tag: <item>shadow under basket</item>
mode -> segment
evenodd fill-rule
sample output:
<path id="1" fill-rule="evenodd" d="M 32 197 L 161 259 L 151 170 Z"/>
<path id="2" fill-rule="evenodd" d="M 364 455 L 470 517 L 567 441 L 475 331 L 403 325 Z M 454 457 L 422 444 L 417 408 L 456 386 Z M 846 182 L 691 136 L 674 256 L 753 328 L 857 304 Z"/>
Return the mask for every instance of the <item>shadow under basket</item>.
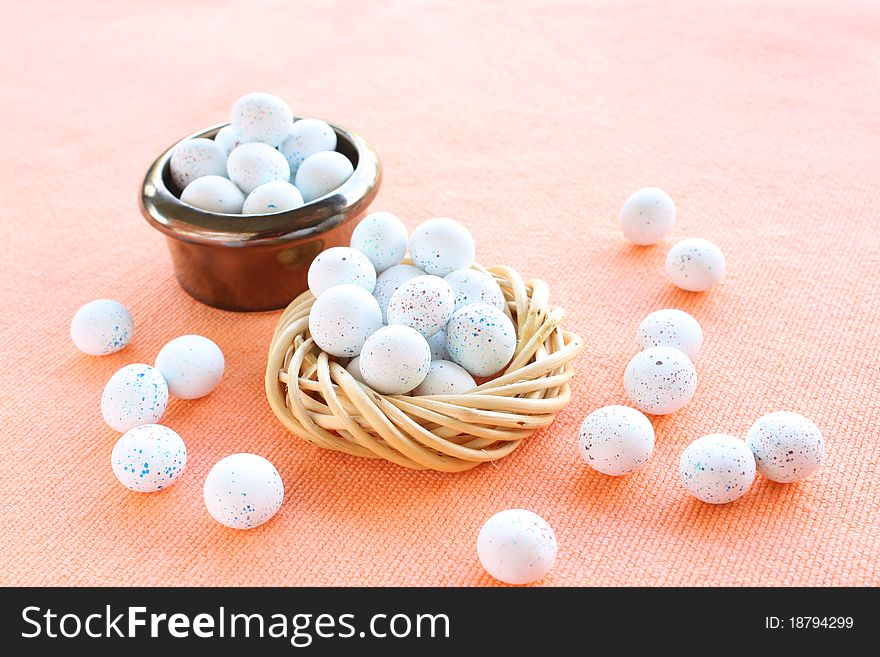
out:
<path id="1" fill-rule="evenodd" d="M 560 327 L 565 311 L 550 304 L 548 284 L 536 278 L 525 282 L 517 272 L 507 266 L 482 267 L 475 263 L 474 268 L 492 275 L 501 287 L 507 302 L 506 308 L 517 330 L 517 347 L 513 358 L 502 374 L 465 394 L 413 396 L 381 394 L 354 379 L 336 359 L 321 350 L 309 335 L 308 316 L 315 297 L 308 291 L 296 298 L 283 313 L 276 328 L 269 352 L 265 383 L 269 405 L 282 424 L 293 433 L 317 446 L 367 458 L 381 458 L 408 468 L 458 472 L 507 456 L 534 432 L 551 424 L 555 417 L 570 401 L 569 382 L 574 372 L 572 361 L 584 347 L 582 338 Z"/>

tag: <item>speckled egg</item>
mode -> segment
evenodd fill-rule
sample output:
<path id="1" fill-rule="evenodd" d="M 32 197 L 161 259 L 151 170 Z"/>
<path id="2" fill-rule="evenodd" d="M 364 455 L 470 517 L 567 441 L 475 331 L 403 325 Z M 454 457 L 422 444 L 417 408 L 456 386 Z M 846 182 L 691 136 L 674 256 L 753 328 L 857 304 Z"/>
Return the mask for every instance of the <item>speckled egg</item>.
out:
<path id="1" fill-rule="evenodd" d="M 824 439 L 819 429 L 810 419 L 794 412 L 780 411 L 767 414 L 758 419 L 748 431 L 746 442 L 755 457 L 758 472 L 770 480 L 781 483 L 791 483 L 805 479 L 815 472 L 823 462 L 825 453 Z"/>
<path id="2" fill-rule="evenodd" d="M 394 215 L 388 212 L 374 212 L 363 219 L 354 230 L 351 241 L 351 246 L 365 254 L 370 260 L 378 273 L 382 273 L 391 267 L 399 264 L 405 256 L 408 240 L 408 232 L 402 221 Z"/>
<path id="3" fill-rule="evenodd" d="M 460 366 L 453 362 L 445 360 L 432 360 L 427 375 L 423 381 L 412 391 L 415 396 L 428 395 L 452 395 L 465 393 L 474 389 L 477 385 L 472 376 Z"/>
<path id="4" fill-rule="evenodd" d="M 452 288 L 440 277 L 425 275 L 407 280 L 395 291 L 389 302 L 387 313 L 388 324 L 401 324 L 417 329 L 424 337 L 432 336 L 444 327 L 452 315 L 454 303 Z"/>
<path id="5" fill-rule="evenodd" d="M 167 384 L 157 369 L 145 364 L 131 364 L 120 369 L 109 379 L 103 391 L 101 403 L 102 414 L 107 424 L 117 431 L 124 432 L 141 425 L 158 423 L 167 407 L 169 393 Z"/>
<path id="6" fill-rule="evenodd" d="M 213 139 L 224 151 L 227 156 L 236 148 L 245 142 L 242 136 L 235 132 L 235 130 L 231 125 L 227 125 L 219 130 Z"/>
<path id="7" fill-rule="evenodd" d="M 411 265 L 402 264 L 393 266 L 380 274 L 377 279 L 373 293 L 380 306 L 383 317 L 383 322 L 387 322 L 387 311 L 388 305 L 392 296 L 403 283 L 418 276 L 423 276 L 426 274 L 420 269 Z"/>
<path id="8" fill-rule="evenodd" d="M 733 436 L 724 434 L 712 434 L 700 438 L 690 444 L 682 453 L 679 471 L 681 479 L 689 493 L 704 502 L 715 504 L 723 504 L 734 501 L 745 494 L 754 481 L 756 470 L 755 459 L 745 442 Z"/>
<path id="9" fill-rule="evenodd" d="M 579 446 L 581 454 L 590 467 L 606 475 L 621 476 L 641 469 L 651 457 L 656 439 L 653 428 L 647 416 L 632 408 L 616 405 L 611 405 L 599 409 L 588 415 L 581 425 L 579 433 Z"/>
<path id="10" fill-rule="evenodd" d="M 248 195 L 242 207 L 242 214 L 259 214 L 280 212 L 295 209 L 303 205 L 304 201 L 298 189 L 290 183 L 285 181 L 273 181 L 260 186 Z"/>
<path id="11" fill-rule="evenodd" d="M 260 526 L 272 518 L 280 507 L 284 498 L 284 486 L 279 473 L 270 461 L 255 454 L 239 453 L 225 457 L 214 465 L 205 479 L 203 493 L 206 506 L 211 516 L 225 526 L 236 529 L 250 529 Z"/>
<path id="12" fill-rule="evenodd" d="M 75 313 L 70 326 L 70 335 L 75 347 L 84 353 L 95 356 L 107 355 L 119 351 L 128 345 L 133 335 L 134 328 L 132 316 L 126 307 L 116 301 L 108 299 L 98 299 L 85 304 Z"/>
<path id="13" fill-rule="evenodd" d="M 480 530 L 477 542 L 478 557 L 482 565 L 491 576 L 505 583 L 517 585 L 532 583 L 543 578 L 551 569 L 556 559 L 558 549 L 556 537 L 551 527 L 542 517 L 530 511 L 519 509 L 510 509 L 497 513 L 489 518 Z"/>
<path id="14" fill-rule="evenodd" d="M 646 349 L 650 347 L 663 346 L 675 348 L 683 352 L 693 361 L 698 355 L 703 342 L 703 334 L 702 329 L 698 321 L 688 313 L 677 309 L 662 309 L 650 313 L 639 325 L 636 338 L 641 349 Z"/>
<path id="15" fill-rule="evenodd" d="M 225 364 L 223 353 L 214 341 L 199 335 L 184 335 L 171 340 L 161 349 L 156 359 L 155 366 L 166 381 L 171 395 L 181 399 L 196 399 L 207 395 L 216 388 L 224 372 Z"/>
<path id="16" fill-rule="evenodd" d="M 295 176 L 300 166 L 305 159 L 316 153 L 326 151 L 335 151 L 337 144 L 337 135 L 331 126 L 325 122 L 315 118 L 306 118 L 295 122 L 291 131 L 279 147 L 279 151 L 283 154 L 289 163 L 292 180 Z"/>
<path id="17" fill-rule="evenodd" d="M 334 151 L 323 151 L 312 155 L 306 158 L 299 167 L 294 180 L 297 187 L 301 192 L 306 203 L 322 197 L 336 190 L 352 176 L 354 170 L 352 163 L 345 155 Z"/>
<path id="18" fill-rule="evenodd" d="M 352 377 L 356 380 L 362 383 L 366 383 L 364 380 L 360 370 L 360 356 L 356 356 L 347 364 L 345 368 Z"/>
<path id="19" fill-rule="evenodd" d="M 668 194 L 659 188 L 651 187 L 646 187 L 635 192 L 625 201 L 620 213 L 620 221 L 625 237 L 630 241 L 639 245 L 649 245 L 657 243 L 670 233 L 675 221 L 676 211 L 674 203 Z"/>
<path id="20" fill-rule="evenodd" d="M 204 176 L 193 181 L 186 187 L 180 197 L 182 202 L 205 211 L 230 214 L 237 214 L 241 213 L 245 197 L 239 188 L 232 182 L 226 178 L 218 176 Z"/>
<path id="21" fill-rule="evenodd" d="M 360 353 L 359 366 L 364 381 L 376 391 L 385 394 L 403 394 L 412 390 L 424 380 L 431 365 L 430 349 L 423 335 L 414 329 L 404 325 L 390 325 L 381 328 L 367 338 Z"/>
<path id="22" fill-rule="evenodd" d="M 249 194 L 262 185 L 275 181 L 289 181 L 290 171 L 286 159 L 275 149 L 265 143 L 255 142 L 242 144 L 231 152 L 227 161 L 227 169 L 230 180 L 236 184 L 244 194 Z"/>
<path id="23" fill-rule="evenodd" d="M 505 305 L 505 300 L 500 287 L 493 277 L 475 269 L 466 268 L 453 271 L 444 278 L 451 287 L 454 294 L 454 310 L 456 311 L 465 306 L 476 303 L 481 303 L 491 305 L 503 310 Z"/>
<path id="24" fill-rule="evenodd" d="M 113 448 L 111 456 L 112 469 L 118 481 L 131 491 L 149 493 L 165 489 L 179 479 L 185 468 L 187 460 L 187 452 L 184 442 L 178 434 L 167 427 L 156 424 L 147 424 L 130 429 L 120 437 Z"/>
<path id="25" fill-rule="evenodd" d="M 471 233 L 460 223 L 452 219 L 440 217 L 427 220 L 421 224 L 413 231 L 410 241 L 410 250 L 413 262 L 426 273 L 438 276 L 445 276 L 456 270 L 470 267 L 475 257 L 475 244 Z"/>
<path id="26" fill-rule="evenodd" d="M 223 177 L 227 176 L 227 155 L 223 148 L 213 140 L 202 138 L 195 138 L 183 142 L 174 148 L 169 164 L 172 179 L 179 190 L 183 190 L 194 180 L 204 176 L 214 175 Z"/>
<path id="27" fill-rule="evenodd" d="M 449 360 L 446 345 L 447 337 L 445 329 L 442 329 L 426 339 L 431 350 L 432 360 Z"/>
<path id="28" fill-rule="evenodd" d="M 661 415 L 672 413 L 684 407 L 692 398 L 697 386 L 697 376 L 694 366 L 684 353 L 671 347 L 653 347 L 644 350 L 635 355 L 628 364 L 624 376 L 624 385 L 626 392 L 637 408 L 646 413 Z"/>
<path id="29" fill-rule="evenodd" d="M 316 299 L 309 314 L 309 331 L 316 344 L 323 350 L 332 355 L 339 357 L 353 357 L 359 355 L 366 339 L 382 326 L 381 310 L 375 298 L 362 287 L 350 284 L 333 286 Z"/>
<path id="30" fill-rule="evenodd" d="M 243 137 L 245 142 L 262 142 L 273 148 L 277 147 L 288 137 L 294 126 L 293 114 L 287 103 L 276 95 L 260 92 L 253 92 L 243 96 L 236 101 L 232 109 L 230 122 L 234 131 Z"/>
<path id="31" fill-rule="evenodd" d="M 352 284 L 363 288 L 372 293 L 376 285 L 376 273 L 369 259 L 359 251 L 348 247 L 332 247 L 320 253 L 313 261 L 308 271 L 308 285 L 314 296 L 318 297 L 333 286 L 344 284 Z"/>
<path id="32" fill-rule="evenodd" d="M 681 241 L 672 246 L 667 255 L 666 264 L 666 272 L 671 281 L 678 287 L 688 291 L 699 292 L 708 290 L 720 281 L 726 272 L 726 258 L 718 246 L 708 240 L 700 238 L 690 238 Z"/>
<path id="33" fill-rule="evenodd" d="M 447 349 L 450 359 L 457 363 L 474 376 L 489 376 L 499 371 L 510 362 L 516 347 L 516 330 L 510 318 L 496 307 L 483 304 L 473 304 L 464 307 L 454 313 L 447 326 Z"/>

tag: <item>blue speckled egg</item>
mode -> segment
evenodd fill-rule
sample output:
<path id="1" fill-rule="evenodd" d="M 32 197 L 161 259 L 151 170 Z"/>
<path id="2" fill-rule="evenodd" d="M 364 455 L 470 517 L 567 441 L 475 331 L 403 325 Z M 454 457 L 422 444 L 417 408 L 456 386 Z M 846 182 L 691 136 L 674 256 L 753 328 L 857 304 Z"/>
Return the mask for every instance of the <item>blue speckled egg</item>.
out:
<path id="1" fill-rule="evenodd" d="M 509 509 L 495 514 L 486 521 L 479 533 L 477 541 L 478 558 L 483 566 L 490 575 L 503 582 L 516 585 L 527 584 L 541 579 L 550 571 L 557 557 L 558 546 L 555 534 L 549 524 L 540 516 L 530 511 L 519 509 Z"/>
<path id="2" fill-rule="evenodd" d="M 217 387 L 225 369 L 225 360 L 222 352 L 217 344 L 208 338 L 198 335 L 184 335 L 170 341 L 160 351 L 156 359 L 155 366 L 167 382 L 170 394 L 181 399 L 196 399 L 207 395 Z"/>
<path id="3" fill-rule="evenodd" d="M 203 493 L 206 506 L 212 517 L 223 525 L 236 529 L 249 529 L 262 525 L 273 517 L 280 507 L 284 497 L 284 487 L 279 473 L 270 461 L 255 454 L 239 453 L 223 458 L 213 466 L 205 480 Z"/>
<path id="4" fill-rule="evenodd" d="M 604 474 L 612 476 L 621 476 L 638 470 L 646 464 L 653 452 L 655 441 L 655 434 L 651 423 L 645 415 L 635 409 L 618 405 L 610 405 L 598 409 L 587 416 L 580 427 L 579 436 L 579 446 L 581 454 L 590 467 Z"/>
<path id="5" fill-rule="evenodd" d="M 316 298 L 321 296 L 325 291 L 337 285 L 350 284 L 359 286 L 372 293 L 376 284 L 376 273 L 370 260 L 361 252 L 349 247 L 331 247 L 320 253 L 312 262 L 308 271 L 308 285 L 310 290 Z"/>
<path id="6" fill-rule="evenodd" d="M 416 388 L 425 378 L 431 366 L 431 353 L 425 337 L 415 329 L 408 326 L 398 325 L 391 325 L 380 328 L 367 339 L 359 356 L 359 367 L 363 380 L 376 391 L 385 394 L 403 394 Z"/>
<path id="7" fill-rule="evenodd" d="M 167 427 L 156 424 L 148 424 L 131 429 L 121 436 L 113 448 L 111 458 L 112 469 L 119 482 L 132 491 L 148 493 L 162 490 L 175 482 L 181 475 L 185 468 L 187 460 L 187 452 L 184 442 L 178 434 Z"/>
<path id="8" fill-rule="evenodd" d="M 700 438 L 691 443 L 682 453 L 679 471 L 681 479 L 689 493 L 702 501 L 713 504 L 723 504 L 734 501 L 745 494 L 754 481 L 756 470 L 755 458 L 745 442 L 733 436 L 724 434 L 712 434 Z"/>
<path id="9" fill-rule="evenodd" d="M 288 162 L 290 167 L 291 180 L 295 179 L 298 170 L 303 161 L 315 153 L 326 151 L 335 151 L 337 144 L 337 135 L 331 126 L 322 120 L 311 118 L 304 118 L 295 122 L 289 134 L 279 147 L 279 151 L 284 155 Z"/>
<path id="10" fill-rule="evenodd" d="M 454 313 L 447 326 L 447 350 L 450 358 L 474 376 L 488 376 L 496 373 L 510 362 L 516 347 L 516 330 L 510 318 L 496 307 L 483 304 L 473 304 L 464 307 Z"/>
<path id="11" fill-rule="evenodd" d="M 116 301 L 107 299 L 99 299 L 83 305 L 75 314 L 70 327 L 71 338 L 77 348 L 84 353 L 95 356 L 107 355 L 119 351 L 129 344 L 134 331 L 132 316 L 125 306 Z"/>
<path id="12" fill-rule="evenodd" d="M 377 279 L 373 294 L 380 306 L 383 318 L 383 322 L 387 323 L 387 311 L 388 305 L 392 296 L 403 283 L 415 277 L 426 275 L 422 270 L 414 266 L 406 264 L 399 264 L 391 267 L 379 275 Z"/>
<path id="13" fill-rule="evenodd" d="M 823 437 L 818 427 L 809 419 L 797 413 L 785 411 L 779 411 L 764 415 L 755 422 L 747 433 L 746 441 L 755 456 L 758 472 L 768 479 L 781 483 L 790 483 L 802 480 L 814 473 L 822 464 L 825 454 L 825 446 Z"/>
<path id="14" fill-rule="evenodd" d="M 386 315 L 388 324 L 400 324 L 414 328 L 426 337 L 434 335 L 446 325 L 452 315 L 454 306 L 454 296 L 451 286 L 440 277 L 428 275 L 413 278 L 401 284 L 390 299 Z"/>
<path id="15" fill-rule="evenodd" d="M 356 227 L 351 238 L 351 247 L 360 251 L 368 257 L 375 268 L 376 272 L 381 273 L 402 261 L 406 253 L 408 238 L 408 232 L 402 221 L 394 215 L 388 212 L 374 212 L 364 218 Z"/>
<path id="16" fill-rule="evenodd" d="M 158 423 L 167 408 L 169 392 L 166 382 L 158 370 L 146 364 L 131 364 L 120 369 L 112 376 L 105 386 L 101 401 L 101 410 L 106 423 L 115 430 L 125 432 L 140 425 Z"/>
<path id="17" fill-rule="evenodd" d="M 201 177 L 212 175 L 227 177 L 227 154 L 219 144 L 212 140 L 203 138 L 195 138 L 183 142 L 176 146 L 172 154 L 169 164 L 172 180 L 182 192 L 192 181 Z"/>
<path id="18" fill-rule="evenodd" d="M 505 304 L 505 300 L 501 288 L 492 276 L 474 269 L 459 269 L 448 274 L 444 279 L 452 287 L 455 297 L 454 311 L 456 311 L 465 306 L 476 303 L 482 303 L 494 306 L 503 311 Z"/>

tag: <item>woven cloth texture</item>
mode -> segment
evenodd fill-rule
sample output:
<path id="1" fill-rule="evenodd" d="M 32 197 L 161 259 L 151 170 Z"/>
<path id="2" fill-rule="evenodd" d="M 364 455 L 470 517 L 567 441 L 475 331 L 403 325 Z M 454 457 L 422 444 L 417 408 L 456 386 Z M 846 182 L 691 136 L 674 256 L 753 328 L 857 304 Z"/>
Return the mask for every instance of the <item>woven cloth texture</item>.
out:
<path id="1" fill-rule="evenodd" d="M 3 584 L 198 585 L 492 585 L 475 556 L 480 524 L 496 511 L 517 506 L 542 514 L 554 528 L 561 548 L 547 585 L 880 585 L 880 328 L 880 41 L 880 9 L 875 2 L 660 2 L 494 3 L 448 2 L 105 2 L 11 4 L 0 23 L 0 122 L 4 154 L 0 182 L 3 264 L 0 279 L 0 450 L 0 578 Z M 268 408 L 263 391 L 264 360 L 278 313 L 232 314 L 199 305 L 176 285 L 163 237 L 141 220 L 136 199 L 147 165 L 173 140 L 224 119 L 236 97 L 251 90 L 275 91 L 301 115 L 323 117 L 362 132 L 378 150 L 386 172 L 375 208 L 396 212 L 411 228 L 430 216 L 453 216 L 472 229 L 483 264 L 504 263 L 550 282 L 553 301 L 568 310 L 567 326 L 586 338 L 568 409 L 506 460 L 455 476 L 420 472 L 319 450 L 284 432 Z M 227 373 L 215 394 L 194 402 L 172 401 L 163 422 L 180 433 L 190 450 L 187 471 L 175 486 L 159 494 L 131 494 L 114 480 L 108 457 L 118 434 L 103 424 L 99 402 L 104 383 L 119 366 L 152 361 L 164 342 L 186 332 L 210 336 L 226 353 Z M 690 311 L 705 327 L 697 394 L 684 411 L 654 420 L 658 447 L 644 471 L 613 479 L 588 470 L 577 451 L 576 428 L 587 413 L 605 404 L 627 403 L 621 382 L 638 323 L 649 311 L 671 306 Z M 688 496 L 677 478 L 678 456 L 689 442 L 709 432 L 743 434 L 758 416 L 781 408 L 801 412 L 817 422 L 828 442 L 825 467 L 800 485 L 777 485 L 759 477 L 750 492 L 735 504 L 714 508 Z M 272 459 L 287 486 L 286 501 L 274 521 L 254 531 L 236 532 L 213 522 L 202 503 L 202 482 L 214 461 L 243 450 Z M 104 296 L 127 303 L 137 326 L 129 349 L 95 359 L 74 350 L 68 323 L 80 304 Z M 722 285 L 703 295 L 677 291 L 662 274 L 670 241 L 691 236 L 709 237 L 726 252 L 729 272 Z M 630 247 L 617 226 L 617 213 L 628 193 L 648 184 L 662 187 L 674 197 L 679 215 L 671 240 L 652 248 Z"/>

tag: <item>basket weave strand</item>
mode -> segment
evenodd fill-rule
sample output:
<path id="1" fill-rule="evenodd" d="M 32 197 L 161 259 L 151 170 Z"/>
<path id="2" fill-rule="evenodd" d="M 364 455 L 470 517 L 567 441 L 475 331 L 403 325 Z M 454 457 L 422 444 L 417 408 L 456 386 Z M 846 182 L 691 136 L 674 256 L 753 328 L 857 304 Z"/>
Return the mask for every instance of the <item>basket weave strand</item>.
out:
<path id="1" fill-rule="evenodd" d="M 509 455 L 528 436 L 551 423 L 558 412 L 570 402 L 569 382 L 574 372 L 572 361 L 584 346 L 580 337 L 560 327 L 565 311 L 549 304 L 549 287 L 539 279 L 525 281 L 515 270 L 504 266 L 484 268 L 476 263 L 473 267 L 495 277 L 507 301 L 505 310 L 517 329 L 517 346 L 513 358 L 501 375 L 464 394 L 419 396 L 382 395 L 356 380 L 344 368 L 315 344 L 308 331 L 308 316 L 315 297 L 307 291 L 290 303 L 278 322 L 269 351 L 265 383 L 267 397 L 272 410 L 285 427 L 298 436 L 318 446 L 366 458 L 381 458 L 408 468 L 458 472 Z"/>

